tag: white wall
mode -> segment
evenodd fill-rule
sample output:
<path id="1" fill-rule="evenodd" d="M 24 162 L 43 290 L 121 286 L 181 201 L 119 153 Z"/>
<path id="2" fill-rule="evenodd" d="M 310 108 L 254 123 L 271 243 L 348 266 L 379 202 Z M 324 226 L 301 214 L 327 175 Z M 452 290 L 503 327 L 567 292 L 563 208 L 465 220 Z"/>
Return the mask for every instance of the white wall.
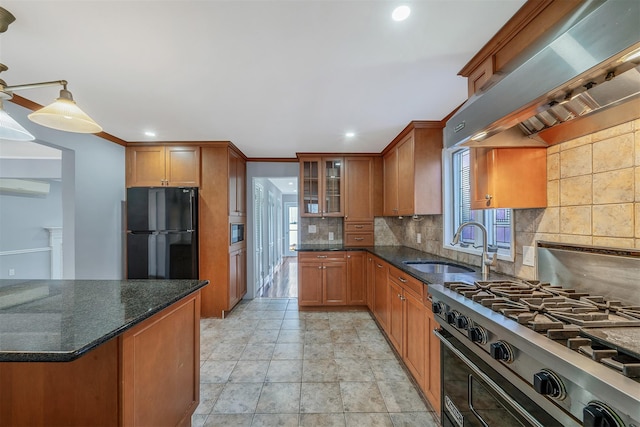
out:
<path id="1" fill-rule="evenodd" d="M 299 164 L 296 162 L 247 162 L 247 186 L 246 190 L 247 198 L 247 228 L 246 235 L 248 236 L 247 243 L 247 294 L 245 298 L 251 299 L 255 297 L 255 291 L 254 287 L 255 281 L 254 271 L 255 255 L 255 248 L 253 240 L 254 219 L 253 182 L 254 178 L 270 178 L 293 177 L 298 177 L 299 173 Z M 267 195 L 265 188 L 265 198 Z"/>
<path id="2" fill-rule="evenodd" d="M 36 141 L 62 150 L 62 183 L 64 266 L 64 277 L 82 279 L 118 279 L 123 277 L 122 244 L 123 239 L 121 206 L 125 196 L 125 151 L 124 147 L 92 135 L 63 132 L 43 127 L 30 122 L 26 117 L 31 111 L 6 101 L 3 106 L 9 114 L 36 137 Z"/>

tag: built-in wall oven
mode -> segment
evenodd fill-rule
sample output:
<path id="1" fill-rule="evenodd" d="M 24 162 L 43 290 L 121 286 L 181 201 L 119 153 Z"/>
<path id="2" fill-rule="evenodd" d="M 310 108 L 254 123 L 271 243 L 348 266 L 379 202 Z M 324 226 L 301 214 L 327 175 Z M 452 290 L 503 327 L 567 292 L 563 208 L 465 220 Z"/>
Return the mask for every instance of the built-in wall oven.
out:
<path id="1" fill-rule="evenodd" d="M 475 354 L 471 352 L 445 329 L 435 332 L 441 340 L 442 364 L 443 403 L 442 427 L 492 427 L 541 426 L 548 427 L 564 425 L 551 416 L 516 387 L 513 383 L 501 375 Z"/>

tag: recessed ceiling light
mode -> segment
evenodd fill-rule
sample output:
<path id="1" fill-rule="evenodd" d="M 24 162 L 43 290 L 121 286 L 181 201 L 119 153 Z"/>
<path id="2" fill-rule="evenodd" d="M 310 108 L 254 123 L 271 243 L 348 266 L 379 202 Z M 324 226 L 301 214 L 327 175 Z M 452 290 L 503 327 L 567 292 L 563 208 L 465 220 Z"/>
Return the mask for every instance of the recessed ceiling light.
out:
<path id="1" fill-rule="evenodd" d="M 145 130 L 144 135 L 150 137 L 155 137 L 156 135 L 156 133 L 152 131 L 146 131 Z"/>
<path id="2" fill-rule="evenodd" d="M 403 5 L 395 8 L 392 13 L 392 19 L 395 21 L 402 21 L 408 18 L 410 14 L 411 11 L 409 7 L 405 5 Z"/>
<path id="3" fill-rule="evenodd" d="M 346 132 L 345 135 L 346 137 L 350 138 L 355 136 L 355 133 L 353 132 Z"/>

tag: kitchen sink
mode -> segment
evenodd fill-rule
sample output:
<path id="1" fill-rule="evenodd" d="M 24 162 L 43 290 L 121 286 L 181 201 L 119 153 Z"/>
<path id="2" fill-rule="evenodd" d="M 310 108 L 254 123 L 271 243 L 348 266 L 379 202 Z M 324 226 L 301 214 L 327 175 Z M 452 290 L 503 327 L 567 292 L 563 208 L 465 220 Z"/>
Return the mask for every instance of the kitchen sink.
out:
<path id="1" fill-rule="evenodd" d="M 404 264 L 421 272 L 426 273 L 436 273 L 440 274 L 445 273 L 461 273 L 476 272 L 472 269 L 458 264 L 448 262 L 438 261 L 403 261 Z"/>

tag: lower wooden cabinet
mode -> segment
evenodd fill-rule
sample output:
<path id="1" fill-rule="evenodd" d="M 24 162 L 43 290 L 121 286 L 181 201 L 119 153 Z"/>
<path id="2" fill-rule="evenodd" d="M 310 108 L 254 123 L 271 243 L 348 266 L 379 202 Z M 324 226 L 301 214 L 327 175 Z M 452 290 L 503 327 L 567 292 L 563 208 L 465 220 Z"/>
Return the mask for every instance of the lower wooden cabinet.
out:
<path id="1" fill-rule="evenodd" d="M 246 277 L 246 247 L 232 251 L 229 255 L 229 306 L 233 307 L 240 301 L 247 292 Z"/>
<path id="2" fill-rule="evenodd" d="M 345 252 L 337 251 L 338 252 L 300 252 L 298 258 L 298 306 L 347 305 L 347 264 Z"/>
<path id="3" fill-rule="evenodd" d="M 424 312 L 425 337 L 424 346 L 425 350 L 424 371 L 424 379 L 422 384 L 422 389 L 434 409 L 439 413 L 441 406 L 441 380 L 440 357 L 440 340 L 433 334 L 432 330 L 440 328 L 434 317 L 429 299 L 425 297 Z"/>
<path id="4" fill-rule="evenodd" d="M 367 260 L 367 252 L 362 252 L 351 251 L 347 253 L 347 305 L 367 305 L 367 289 L 366 285 L 368 261 Z"/>
<path id="5" fill-rule="evenodd" d="M 0 362 L 0 426 L 191 426 L 191 417 L 199 402 L 200 368 L 200 290 L 189 295 L 71 362 Z"/>
<path id="6" fill-rule="evenodd" d="M 374 257 L 373 260 L 374 265 L 373 284 L 373 305 L 372 310 L 378 322 L 386 332 L 388 332 L 389 312 L 389 293 L 387 280 L 388 272 L 388 266 L 384 261 Z"/>
<path id="7" fill-rule="evenodd" d="M 432 332 L 439 327 L 432 312 L 431 303 L 423 283 L 372 255 L 367 255 L 367 286 L 372 295 L 367 298 L 368 307 L 401 357 L 403 362 L 418 384 L 435 411 L 440 413 L 441 397 L 440 342 Z"/>

